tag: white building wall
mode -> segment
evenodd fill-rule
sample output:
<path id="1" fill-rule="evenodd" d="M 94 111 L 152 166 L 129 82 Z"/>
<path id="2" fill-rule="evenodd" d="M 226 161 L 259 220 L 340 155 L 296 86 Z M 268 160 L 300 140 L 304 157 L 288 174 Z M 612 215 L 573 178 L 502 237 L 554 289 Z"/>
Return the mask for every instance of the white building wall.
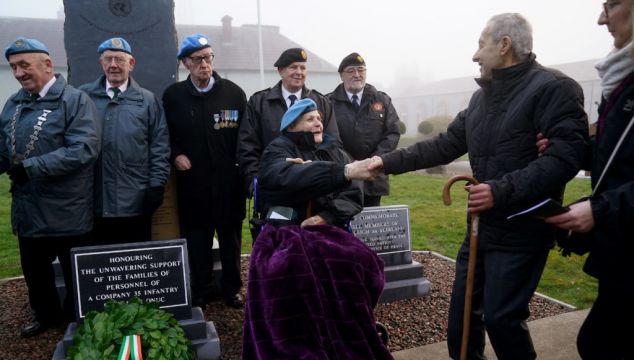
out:
<path id="1" fill-rule="evenodd" d="M 20 85 L 14 77 L 12 72 L 9 66 L 0 66 L 0 107 L 3 107 L 9 97 L 15 93 L 20 89 Z M 65 67 L 61 68 L 55 67 L 55 73 L 61 73 L 67 80 L 67 71 Z"/>
<path id="2" fill-rule="evenodd" d="M 431 117 L 440 116 L 446 116 L 455 117 L 458 113 L 466 108 L 473 93 L 469 91 L 445 94 L 414 96 L 402 98 L 394 98 L 393 101 L 396 109 L 401 119 L 408 126 L 404 137 L 416 137 L 419 123 Z M 584 95 L 584 108 L 588 116 L 590 123 L 596 122 L 598 117 L 597 112 L 598 106 L 601 100 L 601 88 L 599 80 L 590 80 L 580 82 Z"/>

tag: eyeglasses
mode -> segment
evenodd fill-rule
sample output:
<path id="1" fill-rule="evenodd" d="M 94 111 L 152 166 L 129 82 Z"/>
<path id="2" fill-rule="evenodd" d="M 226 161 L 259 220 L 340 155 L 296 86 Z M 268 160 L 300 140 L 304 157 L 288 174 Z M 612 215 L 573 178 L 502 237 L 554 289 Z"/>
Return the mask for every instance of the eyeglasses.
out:
<path id="1" fill-rule="evenodd" d="M 213 60 L 215 55 L 213 53 L 205 56 L 201 56 L 189 57 L 193 64 L 198 65 L 204 60 L 206 63 L 211 64 Z"/>
<path id="2" fill-rule="evenodd" d="M 608 17 L 610 13 L 614 11 L 615 8 L 619 5 L 620 5 L 620 1 L 607 1 L 602 4 L 603 6 L 604 12 L 607 18 L 607 15 Z"/>
<path id="3" fill-rule="evenodd" d="M 124 64 L 127 60 L 128 59 L 124 57 L 114 56 L 107 56 L 101 58 L 102 63 L 106 64 L 110 64 L 113 60 L 117 65 L 121 65 Z"/>
<path id="4" fill-rule="evenodd" d="M 360 66 L 358 67 L 352 67 L 346 68 L 343 72 L 349 75 L 354 75 L 356 71 L 357 72 L 360 74 L 364 74 L 366 71 L 367 70 L 366 67 Z"/>

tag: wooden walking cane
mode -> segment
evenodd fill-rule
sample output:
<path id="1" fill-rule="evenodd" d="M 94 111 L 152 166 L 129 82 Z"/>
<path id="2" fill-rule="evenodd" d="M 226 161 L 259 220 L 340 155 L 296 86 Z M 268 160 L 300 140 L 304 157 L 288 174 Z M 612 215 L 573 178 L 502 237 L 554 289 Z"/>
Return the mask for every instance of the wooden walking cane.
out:
<path id="1" fill-rule="evenodd" d="M 465 299 L 463 319 L 463 327 L 461 347 L 460 360 L 466 360 L 469 336 L 470 332 L 470 324 L 475 268 L 477 256 L 478 229 L 479 217 L 477 213 L 472 213 L 471 218 L 470 243 L 469 249 L 468 266 L 465 295 Z M 445 185 L 443 189 L 443 203 L 448 206 L 452 203 L 450 196 L 450 189 L 453 184 L 458 181 L 463 180 L 474 185 L 480 184 L 474 177 L 463 175 L 458 175 L 451 178 Z"/>

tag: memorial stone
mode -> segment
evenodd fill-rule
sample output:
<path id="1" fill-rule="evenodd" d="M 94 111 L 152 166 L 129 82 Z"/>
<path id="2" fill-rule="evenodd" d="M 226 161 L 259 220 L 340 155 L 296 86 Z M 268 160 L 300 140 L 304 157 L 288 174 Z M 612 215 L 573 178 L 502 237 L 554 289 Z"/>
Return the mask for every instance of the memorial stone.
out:
<path id="1" fill-rule="evenodd" d="M 363 240 L 365 244 L 377 253 L 383 260 L 386 266 L 405 264 L 412 263 L 411 250 L 409 220 L 409 210 L 407 206 L 383 206 L 381 207 L 366 207 L 361 213 L 354 217 L 350 224 L 355 235 Z"/>
<path id="2" fill-rule="evenodd" d="M 430 290 L 430 282 L 423 277 L 423 269 L 421 264 L 412 260 L 409 220 L 409 208 L 404 205 L 395 205 L 393 206 L 365 207 L 361 213 L 354 217 L 350 224 L 353 233 L 378 255 L 384 261 L 386 284 L 380 300 L 381 303 L 427 295 Z"/>
<path id="3" fill-rule="evenodd" d="M 141 86 L 153 92 L 160 99 L 163 92 L 167 87 L 177 80 L 178 63 L 176 59 L 177 41 L 174 19 L 174 0 L 64 0 L 65 17 L 64 32 L 64 39 L 68 62 L 69 73 L 68 80 L 71 85 L 76 86 L 93 81 L 103 73 L 98 60 L 97 48 L 104 40 L 114 37 L 124 37 L 130 44 L 137 62 L 132 75 Z"/>

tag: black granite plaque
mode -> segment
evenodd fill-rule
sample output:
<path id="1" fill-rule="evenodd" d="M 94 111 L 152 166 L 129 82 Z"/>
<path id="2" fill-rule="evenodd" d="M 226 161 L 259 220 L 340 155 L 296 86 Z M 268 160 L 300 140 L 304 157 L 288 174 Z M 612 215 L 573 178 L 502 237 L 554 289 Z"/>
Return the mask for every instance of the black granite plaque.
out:
<path id="1" fill-rule="evenodd" d="M 159 303 L 161 308 L 174 314 L 177 319 L 192 318 L 186 240 L 166 240 L 101 246 L 78 247 L 71 250 L 75 304 L 76 304 L 77 319 L 82 319 L 91 310 L 101 311 L 108 300 L 124 301 L 136 296 L 146 301 Z"/>
<path id="2" fill-rule="evenodd" d="M 367 207 L 353 219 L 350 223 L 353 233 L 378 254 L 383 260 L 386 266 L 389 266 L 412 263 L 410 234 L 409 225 L 409 210 L 407 206 L 403 205 L 389 206 Z"/>
<path id="3" fill-rule="evenodd" d="M 136 64 L 131 75 L 141 86 L 151 91 L 160 99 L 164 90 L 177 79 L 178 63 L 176 59 L 177 47 L 177 40 L 174 22 L 174 0 L 64 0 L 65 17 L 64 32 L 65 47 L 68 60 L 69 72 L 68 81 L 75 86 L 94 81 L 97 77 L 103 74 L 99 61 L 98 46 L 104 41 L 113 37 L 123 37 L 130 43 Z"/>

